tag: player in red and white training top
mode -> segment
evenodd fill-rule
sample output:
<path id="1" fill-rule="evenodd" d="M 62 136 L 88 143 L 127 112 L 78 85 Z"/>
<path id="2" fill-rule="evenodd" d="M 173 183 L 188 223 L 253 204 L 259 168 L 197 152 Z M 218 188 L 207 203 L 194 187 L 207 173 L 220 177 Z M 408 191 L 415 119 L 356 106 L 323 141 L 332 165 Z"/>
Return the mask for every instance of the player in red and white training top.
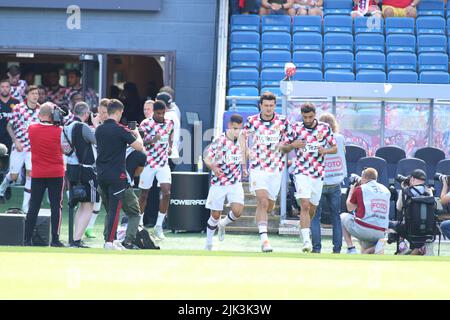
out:
<path id="1" fill-rule="evenodd" d="M 156 236 L 161 240 L 165 239 L 164 235 L 162 225 L 168 209 L 170 197 L 171 181 L 171 171 L 168 162 L 169 154 L 170 156 L 173 140 L 173 135 L 174 121 L 163 118 L 165 117 L 166 104 L 162 101 L 156 100 L 153 106 L 153 117 L 141 121 L 140 128 L 144 134 L 143 140 L 147 155 L 147 164 L 140 177 L 139 187 L 141 190 L 139 201 L 141 214 L 144 214 L 145 208 L 147 202 L 149 189 L 151 188 L 155 177 L 157 178 L 162 194 L 157 221 L 154 230 Z"/>
<path id="2" fill-rule="evenodd" d="M 15 65 L 13 65 L 8 68 L 8 72 L 7 73 L 8 79 L 11 85 L 11 96 L 21 102 L 23 102 L 26 95 L 26 91 L 28 86 L 26 81 L 20 79 L 21 75 L 21 72 L 19 66 Z"/>
<path id="3" fill-rule="evenodd" d="M 270 92 L 264 92 L 259 101 L 260 114 L 255 115 L 248 117 L 247 122 L 244 127 L 244 133 L 247 139 L 247 145 L 249 145 L 250 175 L 250 191 L 257 197 L 256 219 L 261 239 L 263 253 L 273 251 L 268 239 L 267 233 L 268 215 L 274 208 L 275 202 L 280 189 L 283 169 L 285 165 L 285 157 L 280 149 L 281 145 L 292 143 L 292 129 L 288 121 L 285 116 L 275 113 L 276 99 L 275 95 Z"/>
<path id="4" fill-rule="evenodd" d="M 39 106 L 37 103 L 39 96 L 38 87 L 33 85 L 27 88 L 26 98 L 26 102 L 16 105 L 13 110 L 12 115 L 8 124 L 7 129 L 13 143 L 11 155 L 9 172 L 5 177 L 0 187 L 0 190 L 4 190 L 17 180 L 18 176 L 25 164 L 26 178 L 22 208 L 25 213 L 28 212 L 29 203 L 31 195 L 31 175 L 31 153 L 30 142 L 28 134 L 28 129 L 31 124 L 39 122 L 38 115 Z"/>
<path id="5" fill-rule="evenodd" d="M 300 221 L 301 235 L 303 239 L 303 252 L 312 252 L 312 246 L 310 236 L 310 221 L 314 216 L 321 197 L 323 184 L 324 168 L 324 154 L 337 154 L 337 145 L 331 127 L 327 124 L 316 119 L 316 110 L 313 104 L 306 103 L 301 108 L 301 114 L 303 118 L 303 122 L 292 123 L 293 137 L 296 141 L 290 145 L 282 147 L 285 152 L 289 152 L 295 148 L 296 157 L 293 161 L 290 171 L 294 176 L 296 191 L 295 196 L 301 207 Z"/>
<path id="6" fill-rule="evenodd" d="M 225 226 L 235 221 L 240 217 L 244 207 L 244 193 L 241 181 L 241 172 L 244 176 L 248 176 L 245 157 L 245 141 L 244 137 L 241 133 L 243 124 L 243 120 L 242 116 L 238 114 L 233 114 L 228 123 L 228 129 L 212 142 L 207 150 L 207 154 L 204 159 L 206 166 L 212 170 L 211 185 L 206 204 L 206 208 L 211 210 L 211 215 L 207 223 L 207 235 L 206 250 L 212 250 L 214 233 L 217 228 L 220 242 L 224 240 L 225 230 Z M 225 218 L 220 219 L 224 203 L 226 198 L 231 205 L 231 209 Z"/>

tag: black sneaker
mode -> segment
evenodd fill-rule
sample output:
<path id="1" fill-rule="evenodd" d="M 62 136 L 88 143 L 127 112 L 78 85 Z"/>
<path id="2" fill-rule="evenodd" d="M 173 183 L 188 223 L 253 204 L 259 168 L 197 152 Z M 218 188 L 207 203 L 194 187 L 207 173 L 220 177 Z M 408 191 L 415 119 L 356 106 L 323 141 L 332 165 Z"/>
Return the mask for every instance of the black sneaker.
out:
<path id="1" fill-rule="evenodd" d="M 124 241 L 121 243 L 123 247 L 129 250 L 139 250 L 140 248 L 131 242 L 125 241 Z"/>
<path id="2" fill-rule="evenodd" d="M 6 200 L 10 200 L 12 194 L 12 190 L 11 187 L 7 187 L 6 191 L 5 192 L 4 196 Z"/>
<path id="3" fill-rule="evenodd" d="M 76 240 L 78 241 L 73 241 L 70 246 L 72 248 L 90 248 L 90 247 L 84 244 L 81 240 Z"/>
<path id="4" fill-rule="evenodd" d="M 59 240 L 55 240 L 57 241 L 52 241 L 50 246 L 53 247 L 67 247 Z"/>

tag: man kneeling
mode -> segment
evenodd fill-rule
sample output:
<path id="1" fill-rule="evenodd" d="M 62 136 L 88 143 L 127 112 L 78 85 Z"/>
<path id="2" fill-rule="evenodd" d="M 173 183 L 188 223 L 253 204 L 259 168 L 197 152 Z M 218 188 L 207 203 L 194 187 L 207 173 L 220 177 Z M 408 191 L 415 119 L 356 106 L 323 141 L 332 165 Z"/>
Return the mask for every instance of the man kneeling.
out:
<path id="1" fill-rule="evenodd" d="M 389 217 L 390 191 L 381 184 L 377 183 L 378 172 L 372 168 L 367 168 L 362 172 L 362 176 L 359 182 L 351 185 L 346 204 L 349 211 L 357 210 L 355 215 L 347 213 L 341 214 L 342 227 L 344 238 L 348 246 L 347 253 L 354 254 L 356 250 L 351 238 L 352 236 L 356 238 L 360 241 L 361 249 L 361 253 L 366 254 L 384 254 L 384 246 L 386 241 L 384 237 L 385 232 L 388 227 Z"/>

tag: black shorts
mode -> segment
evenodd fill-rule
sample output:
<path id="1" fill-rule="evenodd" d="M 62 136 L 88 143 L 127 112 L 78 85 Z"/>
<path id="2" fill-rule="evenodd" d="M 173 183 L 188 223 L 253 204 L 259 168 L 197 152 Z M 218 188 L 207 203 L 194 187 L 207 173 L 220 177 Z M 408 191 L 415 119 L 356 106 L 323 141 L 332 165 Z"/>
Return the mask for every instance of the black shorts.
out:
<path id="1" fill-rule="evenodd" d="M 94 203 L 99 201 L 98 184 L 94 170 L 91 168 L 82 167 L 81 178 L 81 184 L 85 187 L 86 193 L 86 198 L 85 198 L 79 202 L 92 202 Z M 79 174 L 79 166 L 67 165 L 66 176 L 69 182 L 70 186 L 77 185 L 79 182 L 80 175 Z"/>

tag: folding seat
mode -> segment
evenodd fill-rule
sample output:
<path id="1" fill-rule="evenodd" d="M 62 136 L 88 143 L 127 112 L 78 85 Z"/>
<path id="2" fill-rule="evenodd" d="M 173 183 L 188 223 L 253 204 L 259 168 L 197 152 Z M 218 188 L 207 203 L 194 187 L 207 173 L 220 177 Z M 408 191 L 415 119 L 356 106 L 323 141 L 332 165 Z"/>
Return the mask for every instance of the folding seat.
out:
<path id="1" fill-rule="evenodd" d="M 384 34 L 384 19 L 379 19 L 371 17 L 357 17 L 355 18 L 354 19 L 354 31 L 355 35 L 362 34 L 374 33 L 377 34 Z"/>
<path id="2" fill-rule="evenodd" d="M 369 52 L 361 51 L 356 54 L 356 71 L 365 70 L 369 69 L 370 70 L 374 70 L 385 71 L 385 56 L 383 53 L 375 52 Z"/>
<path id="3" fill-rule="evenodd" d="M 285 63 L 291 62 L 291 56 L 290 51 L 268 50 L 266 50 L 262 52 L 261 63 L 262 69 L 271 68 L 284 68 Z"/>
<path id="4" fill-rule="evenodd" d="M 354 145 L 348 144 L 350 145 L 346 145 L 346 151 L 345 155 L 347 167 L 347 172 L 349 177 L 352 173 L 356 173 L 356 164 L 358 160 L 367 156 L 366 150 L 360 146 Z"/>
<path id="5" fill-rule="evenodd" d="M 363 70 L 365 69 L 358 71 L 356 74 L 356 82 L 375 83 L 385 83 L 386 81 L 386 72 L 378 70 Z"/>
<path id="6" fill-rule="evenodd" d="M 242 67 L 249 67 L 258 69 L 260 64 L 260 55 L 259 51 L 253 50 L 232 50 L 230 53 L 230 70 L 231 68 Z"/>
<path id="7" fill-rule="evenodd" d="M 260 93 L 261 96 L 264 92 L 271 92 L 276 95 L 274 96 L 280 97 L 283 95 L 279 86 L 280 85 L 276 86 L 272 86 L 266 87 L 261 88 Z M 277 99 L 277 104 L 281 104 L 281 99 Z"/>
<path id="8" fill-rule="evenodd" d="M 330 51 L 346 51 L 353 52 L 353 37 L 351 34 L 330 32 L 330 33 L 325 34 L 324 39 L 324 50 L 325 52 Z"/>
<path id="9" fill-rule="evenodd" d="M 442 174 L 449 175 L 450 173 L 450 159 L 443 159 L 438 162 L 436 166 L 436 173 L 440 173 Z M 437 196 L 439 196 L 441 194 L 442 188 L 442 183 L 439 181 L 435 181 L 434 183 L 435 193 L 433 193 Z M 432 177 L 428 177 L 429 179 Z"/>
<path id="10" fill-rule="evenodd" d="M 355 76 L 353 72 L 352 71 L 335 69 L 330 69 L 326 71 L 325 72 L 325 76 L 324 74 L 325 81 L 332 82 L 352 82 L 355 80 Z"/>
<path id="11" fill-rule="evenodd" d="M 415 54 L 411 53 L 393 52 L 394 53 L 389 53 L 387 56 L 387 70 L 388 72 L 394 70 L 401 70 L 405 71 L 406 70 L 413 71 L 415 72 L 417 68 L 417 58 Z"/>
<path id="12" fill-rule="evenodd" d="M 311 51 L 298 51 L 293 53 L 293 62 L 297 67 L 299 69 L 316 69 L 320 71 L 322 71 L 322 63 L 323 61 L 321 52 Z"/>
<path id="13" fill-rule="evenodd" d="M 319 16 L 308 16 L 302 15 L 304 16 L 297 16 L 293 17 L 293 32 L 294 34 L 298 32 L 312 32 L 321 34 L 322 32 L 322 18 Z"/>
<path id="14" fill-rule="evenodd" d="M 323 78 L 322 71 L 317 69 L 297 69 L 297 71 L 293 78 L 294 80 L 301 81 L 323 81 Z"/>
<path id="15" fill-rule="evenodd" d="M 251 96 L 258 97 L 259 95 L 258 89 L 254 87 L 233 87 L 228 90 L 228 96 L 232 96 L 247 97 Z M 242 100 L 236 99 L 235 104 L 241 106 L 257 106 L 258 102 L 258 99 L 252 100 Z M 228 104 L 230 108 L 233 104 L 235 102 L 232 100 L 228 100 Z"/>
<path id="16" fill-rule="evenodd" d="M 425 16 L 440 16 L 444 17 L 444 2 L 441 0 L 422 0 L 419 4 L 417 8 L 417 13 L 418 17 Z"/>
<path id="17" fill-rule="evenodd" d="M 330 15 L 329 16 L 325 16 L 324 21 L 324 34 L 328 33 L 329 32 L 335 32 L 352 34 L 352 30 L 353 24 L 352 18 L 350 16 Z"/>
<path id="18" fill-rule="evenodd" d="M 268 50 L 266 49 L 275 50 L 285 50 L 290 51 L 291 49 L 291 35 L 287 33 L 281 32 L 266 32 L 262 34 L 262 50 Z"/>
<path id="19" fill-rule="evenodd" d="M 418 77 L 417 72 L 413 71 L 396 70 L 388 72 L 388 82 L 391 83 L 417 83 Z"/>
<path id="20" fill-rule="evenodd" d="M 231 32 L 236 31 L 254 31 L 259 33 L 260 29 L 260 16 L 258 15 L 244 15 L 238 14 L 240 15 L 233 15 L 231 18 L 230 28 Z"/>
<path id="21" fill-rule="evenodd" d="M 430 34 L 440 34 L 445 35 L 446 22 L 444 18 L 440 17 L 439 17 L 423 16 L 425 17 L 420 17 L 416 19 L 416 25 L 417 35 Z"/>
<path id="22" fill-rule="evenodd" d="M 259 113 L 259 108 L 255 106 L 247 106 L 237 105 L 235 109 L 231 108 L 229 109 L 239 113 L 251 113 L 255 114 Z"/>
<path id="23" fill-rule="evenodd" d="M 244 86 L 248 87 L 249 86 L 258 88 L 259 73 L 257 69 L 249 68 L 234 68 L 230 70 L 229 71 L 229 77 L 228 81 L 229 87 Z"/>
<path id="24" fill-rule="evenodd" d="M 353 5 L 353 0 L 326 0 L 323 3 L 324 13 L 325 17 L 327 15 L 350 15 Z"/>
<path id="25" fill-rule="evenodd" d="M 430 184 L 434 184 L 433 179 L 436 172 L 436 167 L 439 162 L 445 158 L 445 153 L 441 150 L 437 148 L 433 147 L 424 147 L 419 149 L 415 151 L 414 157 L 423 160 L 426 164 L 426 172 L 429 185 Z"/>
<path id="26" fill-rule="evenodd" d="M 263 33 L 268 31 L 285 32 L 290 33 L 291 31 L 291 17 L 287 15 L 267 15 L 262 17 L 262 31 Z"/>
<path id="27" fill-rule="evenodd" d="M 377 170 L 378 174 L 377 182 L 384 185 L 384 186 L 389 187 L 389 182 L 388 175 L 387 164 L 386 160 L 383 159 L 378 157 L 363 157 L 358 160 L 356 166 L 356 174 L 361 175 L 363 170 L 368 167 L 373 168 Z"/>
<path id="28" fill-rule="evenodd" d="M 354 58 L 353 53 L 347 52 L 343 52 L 329 51 L 331 52 L 326 52 L 324 55 L 324 69 L 325 71 L 329 69 L 335 69 L 346 70 L 350 72 L 353 72 L 353 62 Z"/>
<path id="29" fill-rule="evenodd" d="M 421 53 L 418 58 L 419 64 L 419 72 L 426 71 L 441 71 L 448 72 L 448 56 L 447 54 L 437 53 Z"/>
<path id="30" fill-rule="evenodd" d="M 419 35 L 417 38 L 418 50 L 418 54 L 423 53 L 437 52 L 438 53 L 446 53 L 447 51 L 447 40 L 446 36 L 442 35 Z"/>
<path id="31" fill-rule="evenodd" d="M 307 50 L 318 51 L 322 51 L 322 35 L 314 32 L 302 32 L 298 33 L 293 34 L 293 50 L 296 51 L 300 50 L 303 51 Z"/>
<path id="32" fill-rule="evenodd" d="M 260 47 L 260 37 L 259 33 L 252 31 L 236 31 L 231 33 L 230 42 L 230 48 L 231 50 L 238 49 L 253 49 L 259 51 Z"/>
<path id="33" fill-rule="evenodd" d="M 359 34 L 355 36 L 355 51 L 356 53 L 360 51 L 372 51 L 384 53 L 385 51 L 385 40 L 384 35 L 380 34 L 372 34 L 368 33 L 370 34 Z"/>
<path id="34" fill-rule="evenodd" d="M 446 27 L 447 25 L 447 35 L 450 35 L 450 6 L 447 7 L 449 7 L 449 11 L 446 12 L 448 12 L 447 16 L 447 20 L 446 23 L 447 21 Z"/>
<path id="35" fill-rule="evenodd" d="M 449 84 L 449 80 L 450 80 L 448 72 L 440 71 L 421 71 L 419 75 L 419 82 L 421 83 L 434 84 Z"/>
<path id="36" fill-rule="evenodd" d="M 396 175 L 398 162 L 406 157 L 405 151 L 401 148 L 397 146 L 384 146 L 386 147 L 381 147 L 376 151 L 375 156 L 386 160 L 388 173 L 389 183 L 393 185 Z"/>
<path id="37" fill-rule="evenodd" d="M 414 35 L 404 34 L 391 34 L 386 37 L 386 51 L 387 53 L 396 52 L 408 52 L 415 53 L 416 51 L 416 38 Z"/>
<path id="38" fill-rule="evenodd" d="M 412 172 L 413 171 L 417 169 L 420 169 L 426 172 L 426 163 L 422 159 L 414 158 L 404 158 L 399 161 L 397 165 L 397 171 L 396 175 L 409 176 Z M 400 184 L 396 181 L 395 185 L 398 190 L 400 188 Z"/>
<path id="39" fill-rule="evenodd" d="M 405 34 L 414 34 L 414 28 L 415 22 L 414 18 L 404 17 L 389 17 L 385 19 L 386 33 L 386 35 L 398 33 Z"/>
<path id="40" fill-rule="evenodd" d="M 280 83 L 280 81 L 284 79 L 285 77 L 284 69 L 282 68 L 268 68 L 270 69 L 265 69 L 261 71 L 261 87 L 279 87 Z"/>

